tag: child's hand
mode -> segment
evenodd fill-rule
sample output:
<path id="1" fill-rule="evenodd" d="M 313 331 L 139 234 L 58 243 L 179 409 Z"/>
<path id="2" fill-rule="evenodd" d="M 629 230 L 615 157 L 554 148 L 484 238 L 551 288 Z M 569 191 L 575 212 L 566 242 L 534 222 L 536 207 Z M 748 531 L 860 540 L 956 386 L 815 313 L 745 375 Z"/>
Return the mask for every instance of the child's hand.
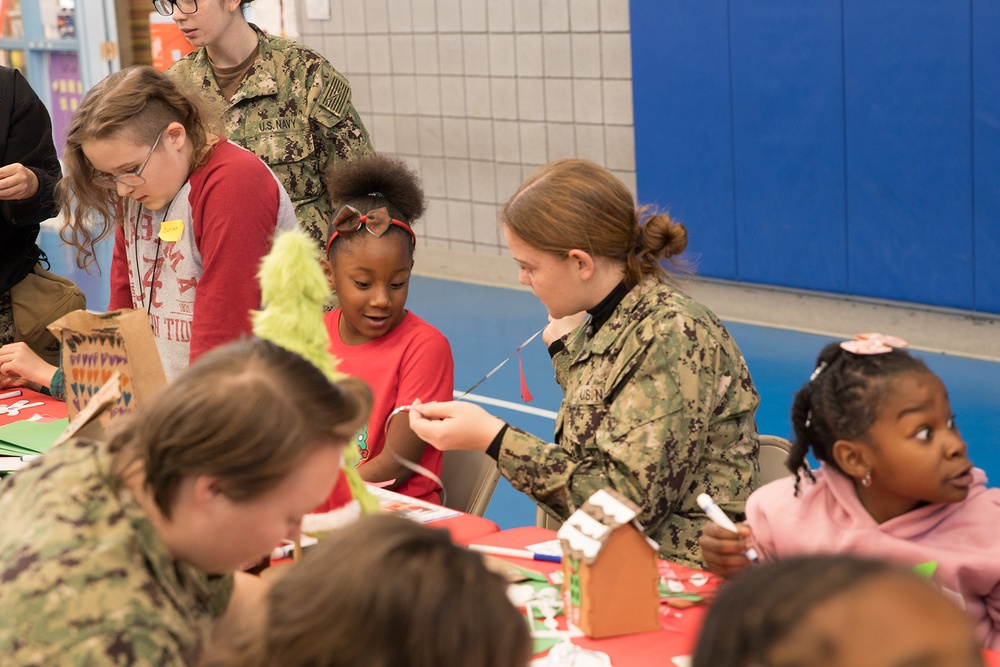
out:
<path id="1" fill-rule="evenodd" d="M 702 559 L 705 566 L 709 571 L 721 576 L 728 577 L 746 568 L 751 563 L 744 554 L 750 543 L 750 538 L 752 534 L 750 527 L 744 523 L 737 524 L 739 535 L 713 523 L 709 522 L 704 527 L 699 540 L 702 553 Z"/>
<path id="2" fill-rule="evenodd" d="M 544 329 L 542 333 L 542 337 L 543 341 L 547 346 L 571 332 L 583 324 L 588 314 L 584 311 L 579 313 L 556 319 L 549 318 L 549 322 Z"/>
<path id="3" fill-rule="evenodd" d="M 409 412 L 410 428 L 425 442 L 442 451 L 455 450 L 471 450 L 486 451 L 493 439 L 504 425 L 504 421 L 490 414 L 478 406 L 471 403 L 459 401 L 422 403 L 417 399 L 413 403 Z"/>
<path id="4" fill-rule="evenodd" d="M 37 385 L 49 387 L 53 376 L 57 368 L 48 363 L 32 351 L 28 345 L 22 342 L 17 342 L 0 347 L 0 388 Z"/>

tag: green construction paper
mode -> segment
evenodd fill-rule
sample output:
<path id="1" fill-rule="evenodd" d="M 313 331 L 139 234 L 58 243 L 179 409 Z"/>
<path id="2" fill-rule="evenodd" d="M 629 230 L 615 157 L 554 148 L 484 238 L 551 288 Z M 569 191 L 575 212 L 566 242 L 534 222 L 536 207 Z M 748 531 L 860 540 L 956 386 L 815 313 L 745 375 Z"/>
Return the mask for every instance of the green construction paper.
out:
<path id="1" fill-rule="evenodd" d="M 541 637 L 533 637 L 533 655 L 537 655 L 549 650 L 563 640 L 561 638 Z M 548 630 L 540 620 L 532 619 L 532 626 L 533 630 L 542 631 Z"/>
<path id="2" fill-rule="evenodd" d="M 936 571 L 938 565 L 936 561 L 929 561 L 927 562 L 918 564 L 913 567 L 914 572 L 923 577 L 930 579 Z"/>
<path id="3" fill-rule="evenodd" d="M 546 585 L 551 585 L 548 580 L 545 574 L 526 568 L 512 564 L 509 564 L 509 568 L 516 571 L 530 581 L 539 582 Z"/>
<path id="4" fill-rule="evenodd" d="M 68 425 L 68 418 L 47 422 L 30 421 L 24 420 L 11 423 L 0 427 L 0 456 L 21 456 L 39 454 L 48 451 L 55 441 Z"/>

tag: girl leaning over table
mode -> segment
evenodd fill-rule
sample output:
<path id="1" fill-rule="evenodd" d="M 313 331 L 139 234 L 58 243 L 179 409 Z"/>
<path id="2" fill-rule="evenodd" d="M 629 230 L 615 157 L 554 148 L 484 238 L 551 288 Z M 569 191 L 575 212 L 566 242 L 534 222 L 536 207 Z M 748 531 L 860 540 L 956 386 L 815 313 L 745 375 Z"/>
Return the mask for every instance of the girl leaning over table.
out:
<path id="1" fill-rule="evenodd" d="M 700 492 L 712 495 L 731 515 L 742 516 L 745 500 L 757 483 L 757 438 L 754 415 L 759 399 L 739 348 L 715 315 L 675 286 L 659 263 L 682 253 L 687 243 L 687 229 L 664 214 L 637 208 L 627 187 L 607 170 L 584 160 L 562 160 L 548 164 L 523 184 L 499 212 L 505 238 L 520 271 L 520 278 L 546 306 L 551 320 L 543 332 L 564 396 L 557 418 L 554 442 L 548 442 L 507 424 L 470 402 L 415 403 L 410 413 L 411 428 L 424 440 L 441 449 L 476 449 L 492 455 L 514 487 L 530 495 L 550 516 L 563 521 L 601 487 L 611 486 L 641 507 L 639 520 L 650 538 L 660 543 L 660 556 L 700 568 L 698 536 L 706 517 L 695 501 Z"/>

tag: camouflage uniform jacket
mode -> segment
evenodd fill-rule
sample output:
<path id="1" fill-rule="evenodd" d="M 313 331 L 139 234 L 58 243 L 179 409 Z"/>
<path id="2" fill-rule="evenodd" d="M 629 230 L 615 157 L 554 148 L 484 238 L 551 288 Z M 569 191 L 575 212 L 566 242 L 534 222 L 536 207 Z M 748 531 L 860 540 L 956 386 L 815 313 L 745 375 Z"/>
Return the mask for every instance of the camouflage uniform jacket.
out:
<path id="1" fill-rule="evenodd" d="M 0 547 L 0 662 L 5 665 L 99 666 L 104 665 L 176 665 L 192 663 L 206 640 L 213 621 L 224 610 L 232 590 L 233 576 L 211 576 L 171 559 L 144 512 L 127 491 L 113 492 L 108 470 L 110 461 L 105 445 L 82 439 L 71 440 L 54 448 L 40 460 L 6 478 L 0 488 L 0 514 L 3 518 Z"/>
<path id="2" fill-rule="evenodd" d="M 257 154 L 275 172 L 294 204 L 299 226 L 310 234 L 320 246 L 325 245 L 329 224 L 334 215 L 334 204 L 330 201 L 323 178 L 325 171 L 334 163 L 373 153 L 368 133 L 352 103 L 350 84 L 323 56 L 301 43 L 264 34 L 258 27 L 252 26 L 260 38 L 258 56 L 230 101 L 225 100 L 214 77 L 205 47 L 198 48 L 173 65 L 169 72 L 201 85 L 213 103 L 226 110 L 223 127 L 229 139 Z"/>
<path id="3" fill-rule="evenodd" d="M 557 379 L 565 394 L 556 420 L 555 445 L 510 427 L 504 435 L 499 456 L 500 469 L 516 488 L 529 494 L 551 515 L 564 520 L 595 491 L 610 485 L 642 507 L 639 521 L 649 537 L 660 543 L 660 556 L 694 567 L 701 567 L 698 537 L 706 518 L 696 503 L 697 494 L 708 493 L 730 514 L 742 519 L 746 499 L 756 486 L 758 442 L 754 417 L 759 398 L 740 350 L 715 315 L 677 289 L 648 277 L 625 296 L 607 322 L 589 339 L 585 325 L 565 337 L 566 348 L 553 356 Z"/>

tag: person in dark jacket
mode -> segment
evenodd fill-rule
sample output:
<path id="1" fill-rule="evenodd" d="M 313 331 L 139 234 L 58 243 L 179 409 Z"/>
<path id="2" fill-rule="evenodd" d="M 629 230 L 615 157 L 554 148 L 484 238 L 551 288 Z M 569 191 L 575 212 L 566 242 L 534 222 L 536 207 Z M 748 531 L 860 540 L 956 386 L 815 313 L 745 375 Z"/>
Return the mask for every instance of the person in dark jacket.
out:
<path id="1" fill-rule="evenodd" d="M 10 289 L 29 274 L 40 260 L 48 262 L 36 242 L 41 222 L 55 216 L 59 210 L 53 190 L 61 177 L 61 168 L 53 141 L 51 120 L 48 111 L 22 75 L 16 69 L 0 66 L 0 196 L 0 345 L 13 343 L 15 330 L 10 294 Z"/>

